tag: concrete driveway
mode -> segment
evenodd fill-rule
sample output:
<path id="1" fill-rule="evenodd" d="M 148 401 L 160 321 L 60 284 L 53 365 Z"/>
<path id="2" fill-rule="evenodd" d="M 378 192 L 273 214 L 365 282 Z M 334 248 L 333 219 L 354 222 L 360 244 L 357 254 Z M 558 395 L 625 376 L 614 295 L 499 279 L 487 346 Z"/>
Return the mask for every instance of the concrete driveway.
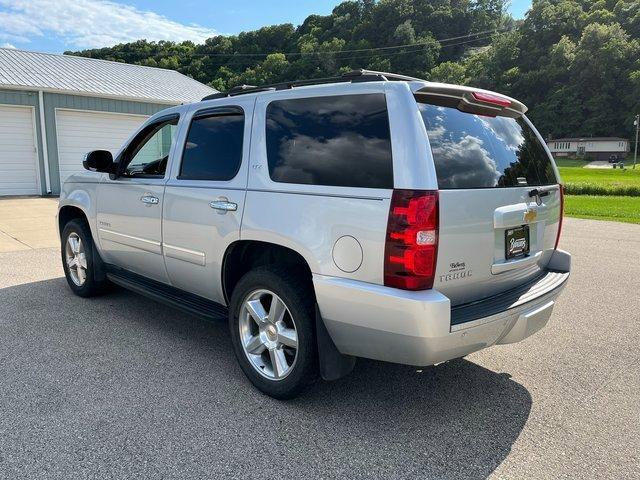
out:
<path id="1" fill-rule="evenodd" d="M 7 252 L 52 247 L 58 246 L 58 241 L 55 222 L 58 200 L 57 198 L 32 198 L 17 197 L 0 199 L 0 252 Z"/>
<path id="2" fill-rule="evenodd" d="M 225 321 L 207 323 L 122 290 L 92 300 L 72 296 L 62 276 L 58 248 L 22 249 L 0 255 L 0 478 L 332 478 L 448 478 L 463 479 L 504 478 L 638 478 L 640 474 L 640 302 L 638 298 L 640 271 L 640 225 L 567 219 L 561 246 L 574 254 L 573 275 L 548 328 L 521 344 L 496 347 L 447 364 L 422 369 L 362 360 L 350 376 L 334 383 L 319 383 L 293 402 L 279 402 L 257 393 L 244 378 L 231 351 Z"/>

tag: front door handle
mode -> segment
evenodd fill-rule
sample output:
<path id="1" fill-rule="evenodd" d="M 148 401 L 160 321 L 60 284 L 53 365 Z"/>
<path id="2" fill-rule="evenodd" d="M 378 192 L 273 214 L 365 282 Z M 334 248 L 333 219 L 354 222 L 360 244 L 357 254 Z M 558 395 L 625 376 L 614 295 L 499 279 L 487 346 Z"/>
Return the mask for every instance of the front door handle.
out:
<path id="1" fill-rule="evenodd" d="M 140 198 L 140 201 L 146 204 L 151 205 L 155 205 L 159 203 L 159 198 L 151 195 L 145 195 Z"/>
<path id="2" fill-rule="evenodd" d="M 223 211 L 223 212 L 230 211 L 236 211 L 237 209 L 237 205 L 236 203 L 225 200 L 219 200 L 217 201 L 213 201 L 209 203 L 210 207 L 216 210 Z"/>

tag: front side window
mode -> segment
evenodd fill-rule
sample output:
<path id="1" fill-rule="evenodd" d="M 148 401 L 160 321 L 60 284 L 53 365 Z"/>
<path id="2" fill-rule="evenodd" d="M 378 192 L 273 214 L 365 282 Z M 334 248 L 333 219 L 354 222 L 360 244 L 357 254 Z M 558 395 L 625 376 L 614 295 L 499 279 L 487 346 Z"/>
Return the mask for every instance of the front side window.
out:
<path id="1" fill-rule="evenodd" d="M 277 182 L 348 187 L 393 188 L 392 157 L 389 124 L 385 95 L 375 94 L 345 95 L 272 101 L 266 109 L 266 138 L 269 173 L 272 180 Z"/>
<path id="2" fill-rule="evenodd" d="M 123 175 L 131 177 L 163 177 L 166 171 L 170 149 L 177 130 L 178 118 L 176 117 L 169 120 L 152 125 L 143 130 L 139 136 L 133 141 L 125 154 L 125 158 L 127 162 Z"/>
<path id="3" fill-rule="evenodd" d="M 215 113 L 194 117 L 187 135 L 182 161 L 179 179 L 226 181 L 233 179 L 238 171 L 242 160 L 244 127 L 244 116 L 241 110 L 232 113 L 220 114 Z"/>
<path id="4" fill-rule="evenodd" d="M 491 117 L 477 115 L 460 111 L 455 108 L 424 103 L 419 103 L 419 109 L 426 127 L 435 165 L 439 189 L 469 189 L 551 185 L 557 182 L 552 162 L 534 131 L 523 118 Z"/>

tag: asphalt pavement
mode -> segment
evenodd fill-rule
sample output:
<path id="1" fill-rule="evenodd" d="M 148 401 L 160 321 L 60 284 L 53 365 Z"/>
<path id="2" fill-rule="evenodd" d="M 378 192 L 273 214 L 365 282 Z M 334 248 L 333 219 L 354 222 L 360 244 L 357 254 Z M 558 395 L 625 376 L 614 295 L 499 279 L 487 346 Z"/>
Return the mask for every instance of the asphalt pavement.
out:
<path id="1" fill-rule="evenodd" d="M 573 276 L 557 304 L 549 326 L 521 344 L 494 347 L 458 361 L 421 369 L 360 359 L 352 375 L 333 383 L 319 382 L 294 401 L 280 402 L 260 394 L 245 379 L 233 356 L 225 321 L 205 322 L 121 289 L 94 300 L 73 297 L 63 278 L 57 248 L 43 248 L 0 253 L 0 479 L 100 478 L 421 478 L 481 479 L 488 478 L 640 478 L 640 225 L 566 219 L 561 247 L 573 253 Z"/>

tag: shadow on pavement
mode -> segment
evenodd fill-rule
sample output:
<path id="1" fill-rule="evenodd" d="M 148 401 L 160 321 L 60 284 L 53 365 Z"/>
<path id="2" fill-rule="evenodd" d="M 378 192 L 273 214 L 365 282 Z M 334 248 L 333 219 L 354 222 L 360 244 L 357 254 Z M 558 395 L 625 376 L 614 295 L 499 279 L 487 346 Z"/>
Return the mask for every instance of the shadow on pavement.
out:
<path id="1" fill-rule="evenodd" d="M 82 299 L 72 295 L 61 278 L 0 289 L 0 390 L 6 393 L 0 396 L 0 430 L 6 433 L 0 441 L 0 474 L 35 476 L 47 471 L 50 478 L 74 471 L 87 476 L 163 476 L 183 478 L 210 476 L 265 478 L 275 477 L 410 478 L 486 478 L 504 460 L 527 421 L 531 407 L 530 393 L 504 373 L 496 373 L 464 359 L 421 370 L 409 367 L 360 359 L 352 375 L 333 383 L 319 382 L 294 401 L 280 402 L 264 396 L 252 388 L 235 363 L 225 321 L 207 323 L 120 289 L 96 299 Z"/>

